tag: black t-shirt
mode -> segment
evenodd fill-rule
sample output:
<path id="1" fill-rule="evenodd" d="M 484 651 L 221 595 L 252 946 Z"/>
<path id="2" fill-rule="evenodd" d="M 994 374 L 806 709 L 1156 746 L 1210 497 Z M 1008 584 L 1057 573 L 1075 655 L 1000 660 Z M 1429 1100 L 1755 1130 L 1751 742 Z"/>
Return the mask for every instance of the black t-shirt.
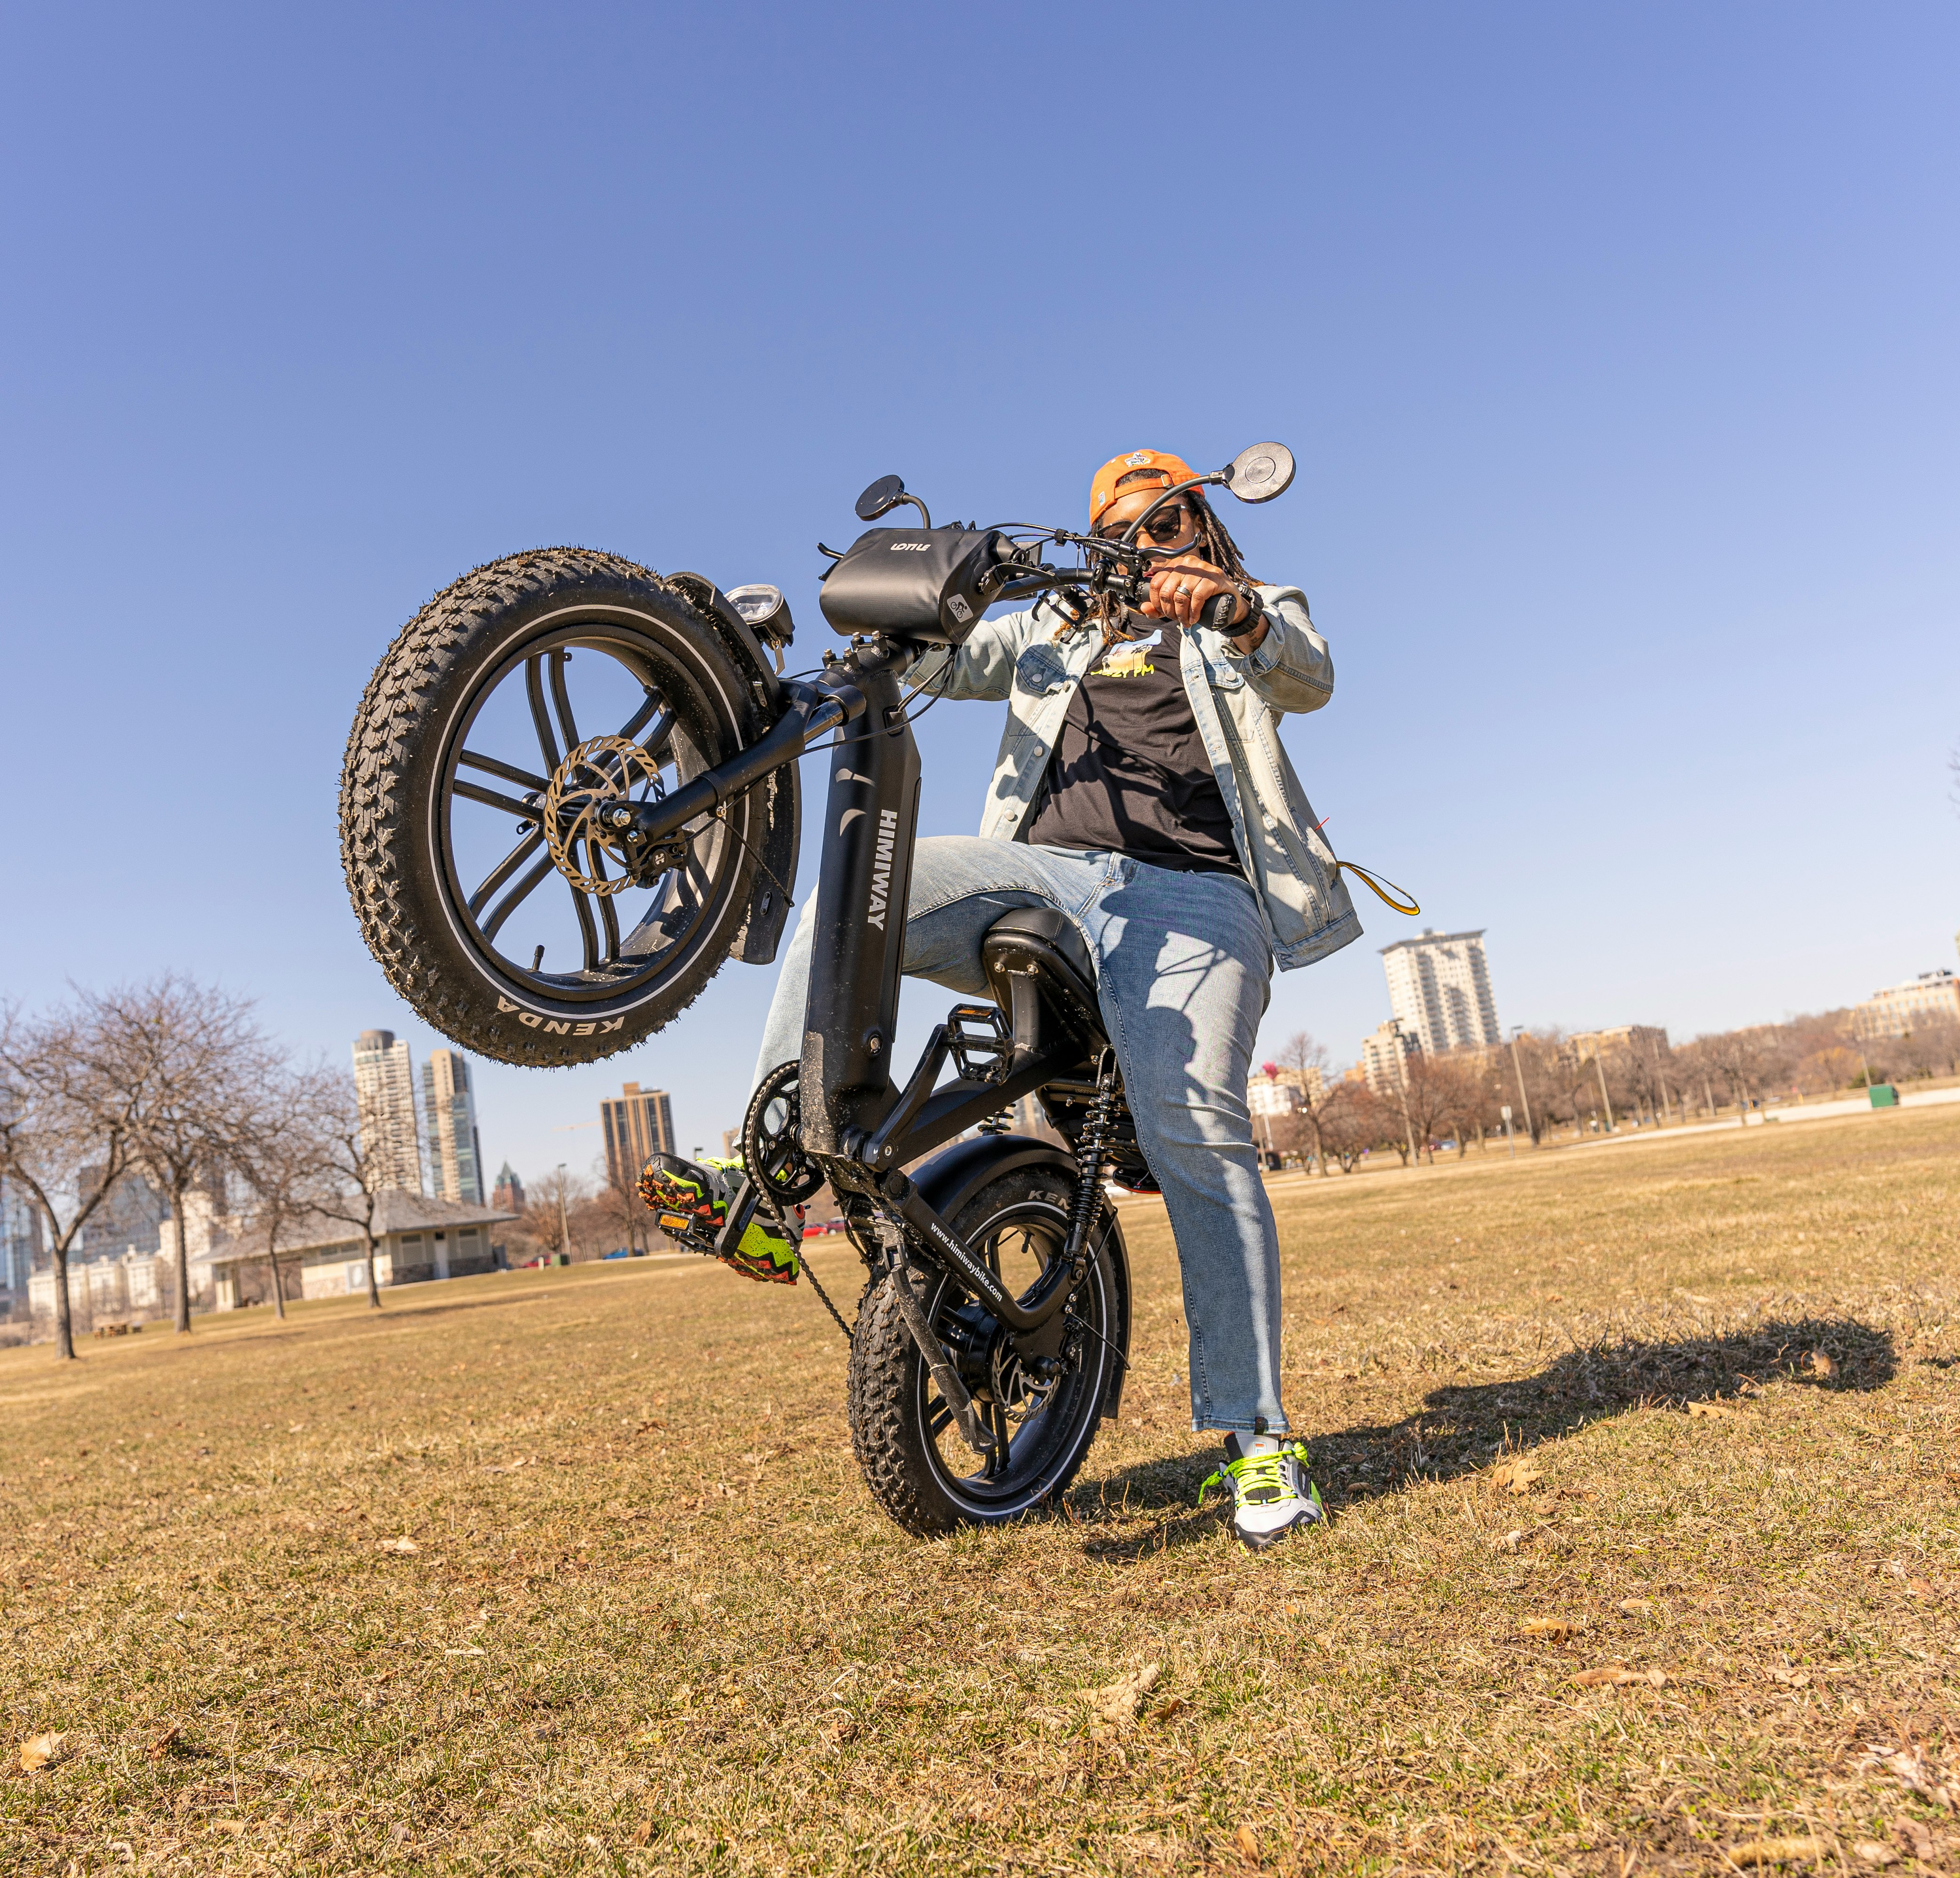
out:
<path id="1" fill-rule="evenodd" d="M 1077 689 L 1050 759 L 1026 838 L 1031 843 L 1117 852 L 1150 864 L 1177 871 L 1242 874 L 1228 810 L 1199 734 L 1179 670 L 1180 629 L 1167 625 L 1156 638 L 1108 646 Z"/>

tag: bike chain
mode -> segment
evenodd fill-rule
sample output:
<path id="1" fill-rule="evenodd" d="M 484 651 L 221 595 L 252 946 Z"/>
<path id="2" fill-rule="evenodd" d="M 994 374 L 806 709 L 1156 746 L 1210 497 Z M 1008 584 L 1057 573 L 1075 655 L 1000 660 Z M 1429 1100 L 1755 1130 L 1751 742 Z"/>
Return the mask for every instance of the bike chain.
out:
<path id="1" fill-rule="evenodd" d="M 799 1230 L 793 1227 L 765 1170 L 761 1167 L 763 1157 L 760 1152 L 760 1118 L 769 1098 L 783 1099 L 783 1088 L 770 1088 L 779 1071 L 762 1080 L 745 1119 L 742 1147 L 749 1179 L 756 1184 L 759 1203 L 765 1206 L 781 1230 L 797 1245 L 799 1268 L 848 1343 L 854 1334 L 803 1256 Z"/>

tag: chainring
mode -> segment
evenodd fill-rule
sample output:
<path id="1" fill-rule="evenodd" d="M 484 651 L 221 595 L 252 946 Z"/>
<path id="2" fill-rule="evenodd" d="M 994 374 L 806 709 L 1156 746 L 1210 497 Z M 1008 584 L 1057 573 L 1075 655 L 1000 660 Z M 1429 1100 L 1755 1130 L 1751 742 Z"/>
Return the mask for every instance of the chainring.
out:
<path id="1" fill-rule="evenodd" d="M 798 1085 L 800 1065 L 793 1060 L 775 1067 L 759 1084 L 745 1116 L 741 1137 L 746 1171 L 772 1198 L 784 1208 L 806 1201 L 822 1186 L 825 1175 L 806 1155 L 800 1138 L 800 1109 Z"/>

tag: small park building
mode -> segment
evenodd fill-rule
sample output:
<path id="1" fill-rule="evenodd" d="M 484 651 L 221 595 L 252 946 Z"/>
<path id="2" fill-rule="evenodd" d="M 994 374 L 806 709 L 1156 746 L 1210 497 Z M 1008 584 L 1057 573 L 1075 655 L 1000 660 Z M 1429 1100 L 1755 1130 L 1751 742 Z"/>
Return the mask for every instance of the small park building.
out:
<path id="1" fill-rule="evenodd" d="M 382 1288 L 466 1275 L 501 1268 L 503 1247 L 492 1242 L 493 1229 L 517 1218 L 508 1211 L 390 1189 L 377 1195 L 372 1230 L 376 1244 L 376 1281 Z M 310 1212 L 278 1235 L 278 1253 L 287 1294 L 311 1299 L 359 1294 L 367 1290 L 366 1249 L 361 1227 L 343 1219 Z M 269 1294 L 264 1237 L 247 1236 L 216 1245 L 208 1256 L 212 1303 L 220 1310 L 237 1308 L 250 1292 Z"/>

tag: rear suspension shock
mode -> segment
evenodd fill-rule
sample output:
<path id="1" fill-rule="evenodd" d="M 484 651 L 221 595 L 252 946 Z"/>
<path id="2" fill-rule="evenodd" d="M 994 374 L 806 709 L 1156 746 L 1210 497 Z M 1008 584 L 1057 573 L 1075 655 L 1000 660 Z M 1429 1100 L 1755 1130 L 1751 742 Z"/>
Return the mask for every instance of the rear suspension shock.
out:
<path id="1" fill-rule="evenodd" d="M 1085 1273 L 1087 1248 L 1102 1199 L 1102 1179 L 1115 1132 L 1115 1119 L 1120 1097 L 1114 1051 L 1106 1048 L 1098 1064 L 1096 1092 L 1074 1144 L 1079 1179 L 1073 1202 L 1064 1256 L 1075 1266 L 1077 1281 Z"/>

